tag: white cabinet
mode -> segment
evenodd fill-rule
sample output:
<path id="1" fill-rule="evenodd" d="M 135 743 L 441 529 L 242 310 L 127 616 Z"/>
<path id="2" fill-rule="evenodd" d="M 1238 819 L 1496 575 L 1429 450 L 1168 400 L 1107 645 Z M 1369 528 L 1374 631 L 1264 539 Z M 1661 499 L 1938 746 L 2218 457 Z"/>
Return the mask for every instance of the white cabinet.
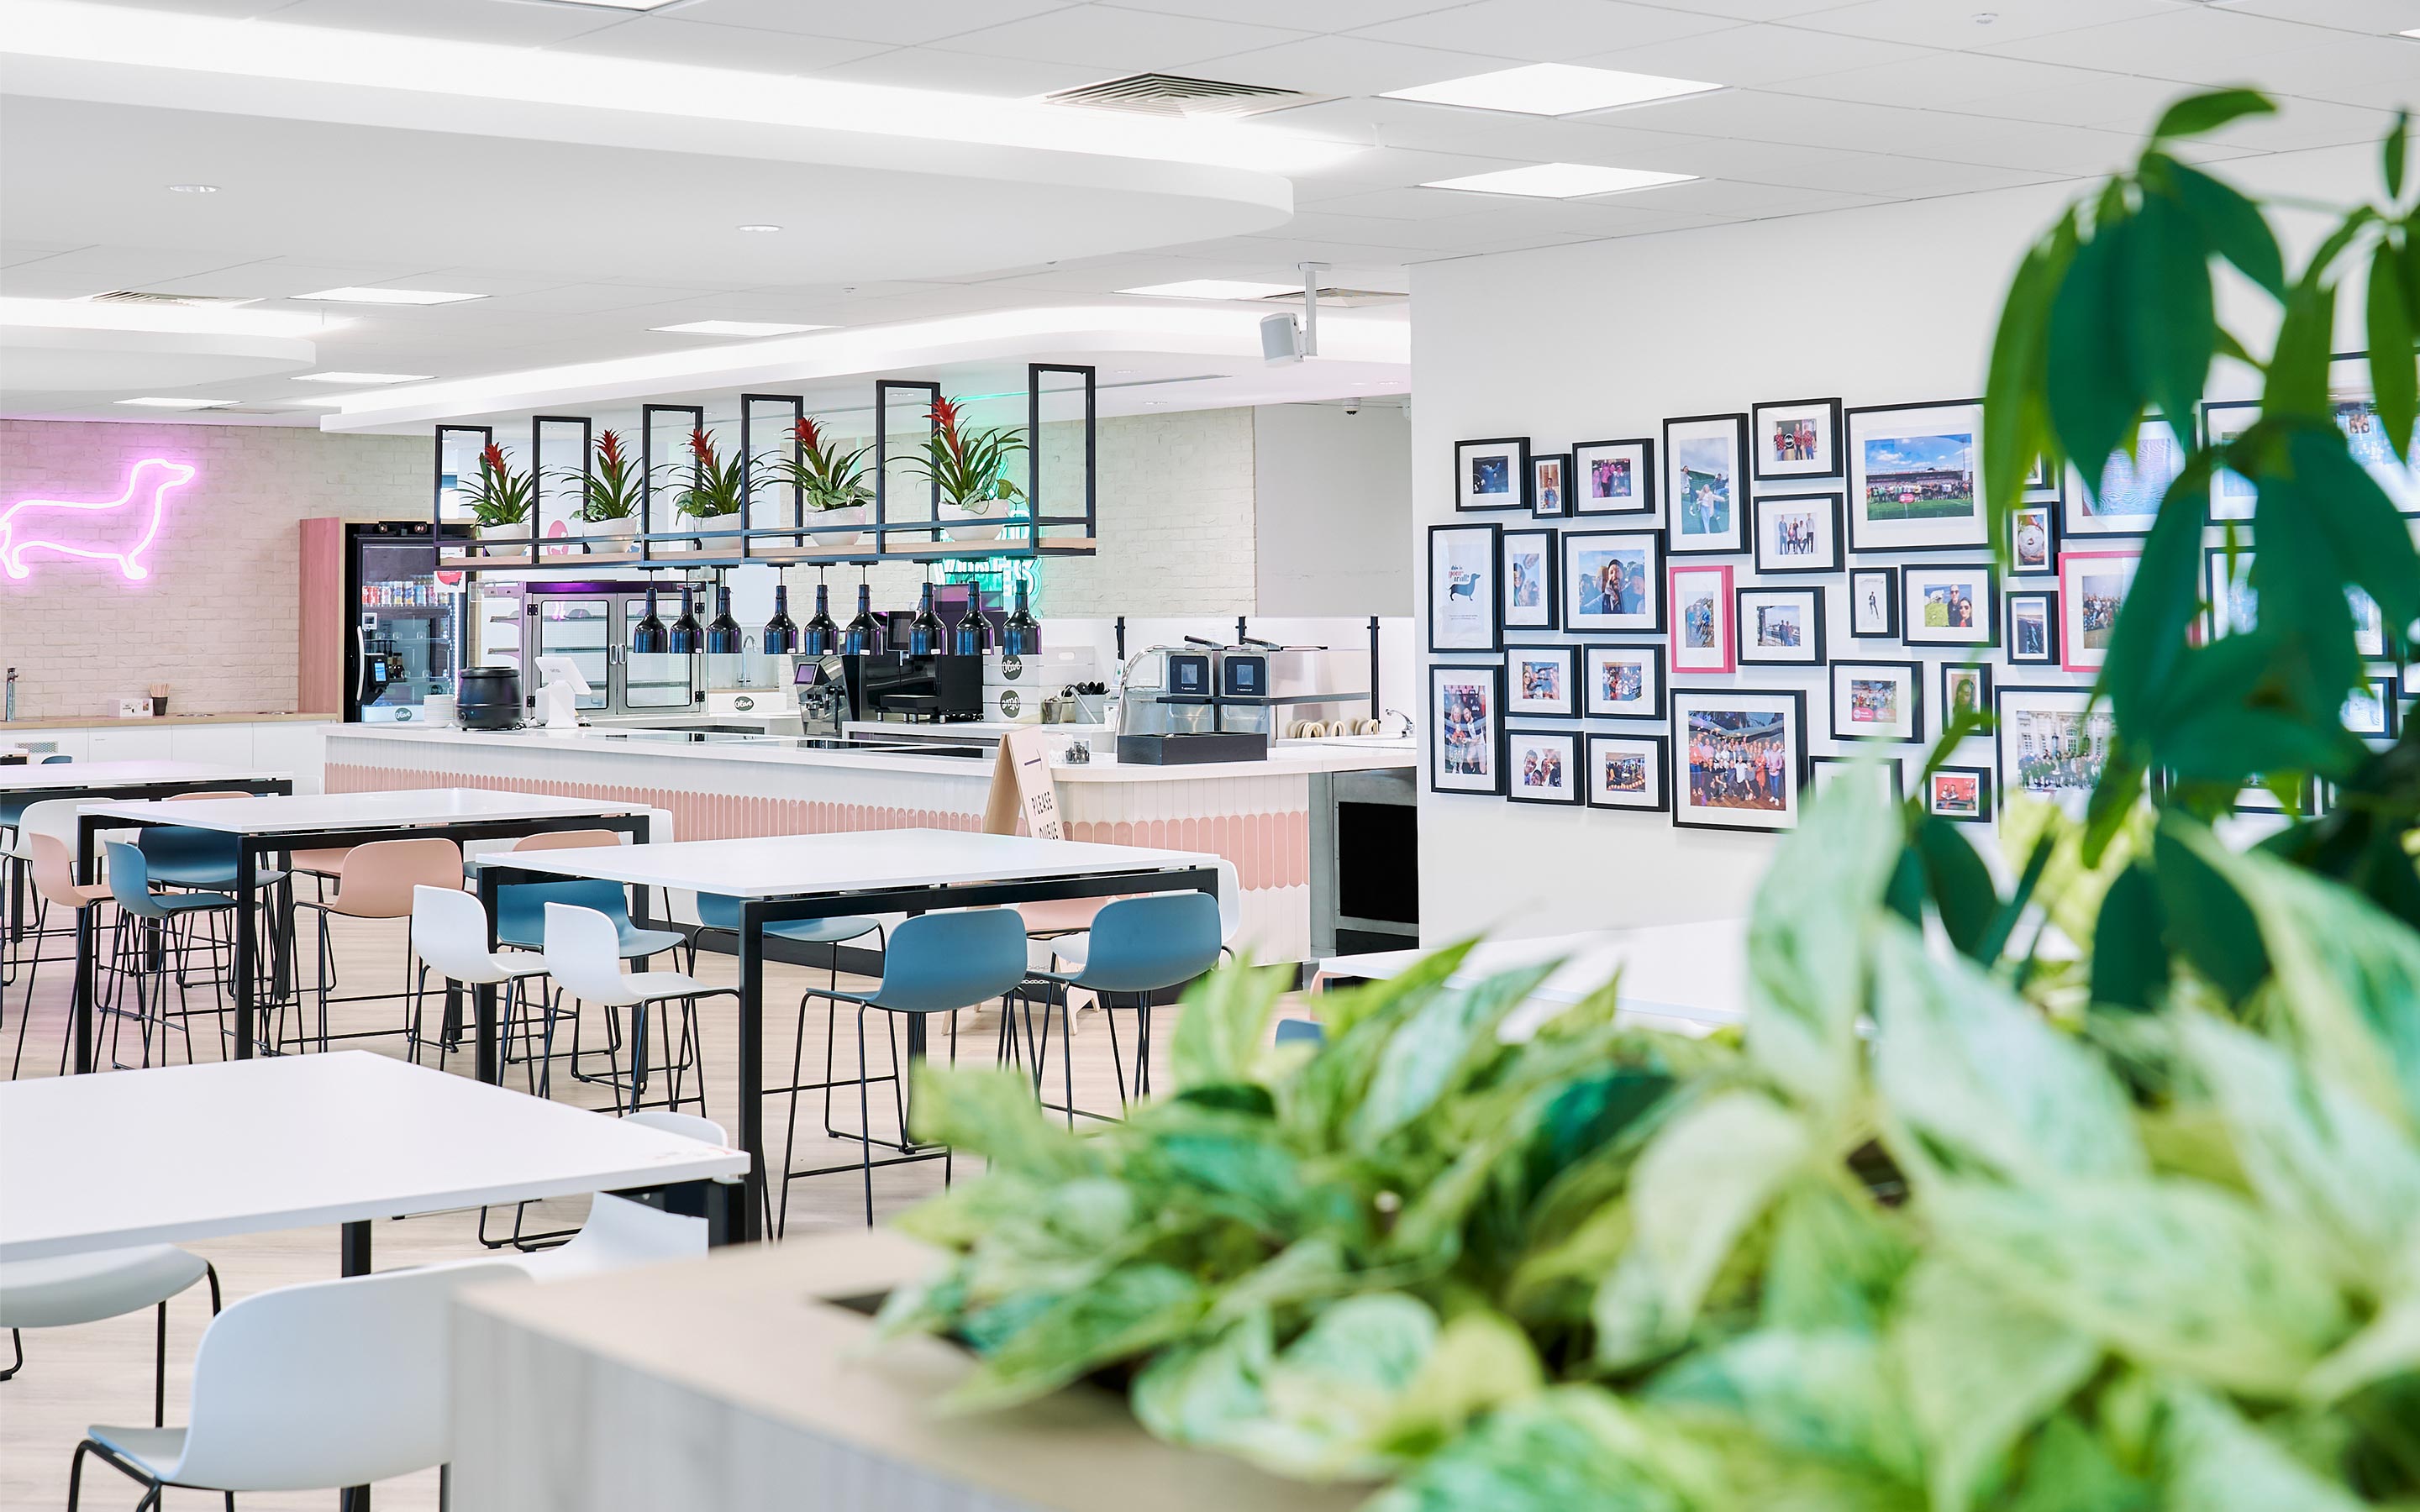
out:
<path id="1" fill-rule="evenodd" d="M 194 724 L 172 726 L 169 730 L 173 758 L 178 761 L 246 766 L 256 761 L 256 732 L 266 727 L 244 724 Z"/>
<path id="2" fill-rule="evenodd" d="M 101 762 L 173 759 L 172 728 L 163 726 L 150 729 L 96 729 L 89 732 L 87 760 Z"/>
<path id="3" fill-rule="evenodd" d="M 328 730 L 340 727 L 334 723 L 276 722 L 252 726 L 252 759 L 267 768 L 290 772 L 297 794 L 318 794 L 323 790 L 323 736 Z"/>

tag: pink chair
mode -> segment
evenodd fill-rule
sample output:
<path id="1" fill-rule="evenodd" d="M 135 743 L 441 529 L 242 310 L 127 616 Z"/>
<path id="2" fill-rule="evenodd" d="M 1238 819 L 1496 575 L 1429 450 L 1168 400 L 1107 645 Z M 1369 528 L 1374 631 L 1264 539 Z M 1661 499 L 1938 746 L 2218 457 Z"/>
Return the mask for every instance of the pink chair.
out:
<path id="1" fill-rule="evenodd" d="M 105 882 L 79 886 L 73 879 L 73 860 L 69 846 L 54 835 L 36 830 L 24 836 L 30 846 L 30 871 L 34 894 L 39 909 L 34 925 L 38 931 L 45 925 L 52 908 L 63 908 L 74 918 L 111 896 Z M 19 1074 L 26 1029 L 31 1014 L 35 980 L 42 957 L 38 948 L 27 964 L 25 1008 L 22 1014 L 10 1072 L 11 1081 Z M 59 1074 L 65 1074 L 73 1028 L 73 1015 L 69 1016 L 63 1035 Z"/>
<path id="2" fill-rule="evenodd" d="M 365 1038 L 395 1031 L 362 1031 L 332 1037 L 327 1021 L 331 1002 L 365 1001 L 401 995 L 416 1002 L 408 933 L 406 941 L 407 987 L 402 995 L 367 994 L 349 998 L 331 996 L 335 976 L 329 920 L 333 916 L 360 919 L 408 919 L 412 912 L 415 887 L 460 889 L 463 865 L 459 844 L 449 839 L 427 838 L 373 841 L 350 848 L 337 869 L 334 889 L 320 899 L 296 904 L 317 910 L 319 977 L 318 988 L 318 1041 L 324 1052 L 332 1039 Z M 400 1032 L 411 1036 L 413 1020 L 409 1016 Z M 299 1048 L 303 1038 L 299 1027 L 294 1041 Z"/>

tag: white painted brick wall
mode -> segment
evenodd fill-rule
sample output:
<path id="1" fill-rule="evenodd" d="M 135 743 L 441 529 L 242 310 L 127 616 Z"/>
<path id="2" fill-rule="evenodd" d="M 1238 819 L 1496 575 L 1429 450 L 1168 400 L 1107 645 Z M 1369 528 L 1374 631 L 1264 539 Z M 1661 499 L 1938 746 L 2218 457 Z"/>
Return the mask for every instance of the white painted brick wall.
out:
<path id="1" fill-rule="evenodd" d="M 18 668 L 20 717 L 114 716 L 117 698 L 141 694 L 155 681 L 171 685 L 171 707 L 180 712 L 285 712 L 295 706 L 299 519 L 305 517 L 412 518 L 426 517 L 431 486 L 429 442 L 423 438 L 340 436 L 292 427 L 0 421 L 0 504 L 29 496 L 115 497 L 134 460 L 157 455 L 196 464 L 195 481 L 172 494 L 147 580 L 130 582 L 111 564 L 38 554 L 25 582 L 0 577 L 0 664 Z"/>

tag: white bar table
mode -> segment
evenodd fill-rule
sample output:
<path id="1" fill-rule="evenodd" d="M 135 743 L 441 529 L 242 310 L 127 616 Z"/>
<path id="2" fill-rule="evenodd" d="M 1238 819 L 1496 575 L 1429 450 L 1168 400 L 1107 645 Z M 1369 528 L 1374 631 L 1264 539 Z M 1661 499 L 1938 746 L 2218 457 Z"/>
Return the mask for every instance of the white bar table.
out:
<path id="1" fill-rule="evenodd" d="M 0 1163 L 0 1263 L 121 1247 L 339 1224 L 342 1274 L 370 1272 L 372 1220 L 596 1192 L 663 1187 L 737 1175 L 749 1166 L 743 1153 L 365 1052 L 347 1051 L 0 1084 L 0 1149 L 16 1152 Z M 367 1512 L 367 1488 L 348 1489 L 341 1504 L 350 1512 Z"/>
<path id="2" fill-rule="evenodd" d="M 236 841 L 235 1057 L 249 1058 L 254 1055 L 256 904 L 262 858 L 279 853 L 406 838 L 444 838 L 458 841 L 505 839 L 575 828 L 607 828 L 643 840 L 648 809 L 642 805 L 469 789 L 436 789 L 384 792 L 85 805 L 81 810 L 76 856 L 80 882 L 93 878 L 94 841 L 101 829 L 131 825 L 180 826 L 226 834 Z M 79 1073 L 92 1070 L 93 961 L 89 910 L 79 924 L 74 1062 Z M 483 1048 L 493 1039 L 494 989 L 483 986 L 475 993 Z M 633 911 L 634 923 L 645 922 L 644 896 Z M 497 1080 L 495 1069 L 482 1059 L 483 1079 Z"/>
<path id="3" fill-rule="evenodd" d="M 752 1155 L 746 1197 L 736 1219 L 747 1238 L 757 1239 L 765 1183 L 762 1095 L 764 927 L 772 923 L 851 914 L 919 914 L 934 910 L 1178 891 L 1217 892 L 1217 858 L 1208 855 L 1119 845 L 922 828 L 679 842 L 566 851 L 518 852 L 488 857 L 480 870 L 479 887 L 492 924 L 500 887 L 542 876 L 605 879 L 638 887 L 716 894 L 741 900 L 738 937 L 738 1144 Z M 484 1074 L 495 1062 L 493 1015 L 481 1013 L 479 1060 Z M 910 1056 L 921 1047 L 921 1019 L 910 1018 Z"/>
<path id="4" fill-rule="evenodd" d="M 1618 1012 L 1625 1016 L 1670 1023 L 1696 1034 L 1745 1022 L 1745 920 L 1734 918 L 1482 942 L 1471 950 L 1449 981 L 1466 988 L 1498 973 L 1561 958 L 1563 962 L 1506 1021 L 1505 1034 L 1520 1037 L 1619 976 Z M 1402 950 L 1329 958 L 1317 964 L 1321 976 L 1382 980 L 1399 975 L 1427 952 Z"/>

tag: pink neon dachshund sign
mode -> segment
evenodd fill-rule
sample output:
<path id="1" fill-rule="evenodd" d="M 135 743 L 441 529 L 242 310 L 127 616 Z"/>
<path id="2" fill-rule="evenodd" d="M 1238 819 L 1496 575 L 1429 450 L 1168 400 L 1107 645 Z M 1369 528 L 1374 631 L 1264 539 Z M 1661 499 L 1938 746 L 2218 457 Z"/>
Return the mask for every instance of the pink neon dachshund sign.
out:
<path id="1" fill-rule="evenodd" d="M 0 510 L 0 572 L 20 581 L 31 576 L 26 555 L 38 551 L 116 563 L 127 580 L 141 580 L 151 574 L 142 560 L 154 544 L 164 514 L 168 491 L 186 486 L 197 473 L 193 465 L 148 457 L 132 465 L 124 491 L 116 499 L 103 501 L 25 499 Z"/>

